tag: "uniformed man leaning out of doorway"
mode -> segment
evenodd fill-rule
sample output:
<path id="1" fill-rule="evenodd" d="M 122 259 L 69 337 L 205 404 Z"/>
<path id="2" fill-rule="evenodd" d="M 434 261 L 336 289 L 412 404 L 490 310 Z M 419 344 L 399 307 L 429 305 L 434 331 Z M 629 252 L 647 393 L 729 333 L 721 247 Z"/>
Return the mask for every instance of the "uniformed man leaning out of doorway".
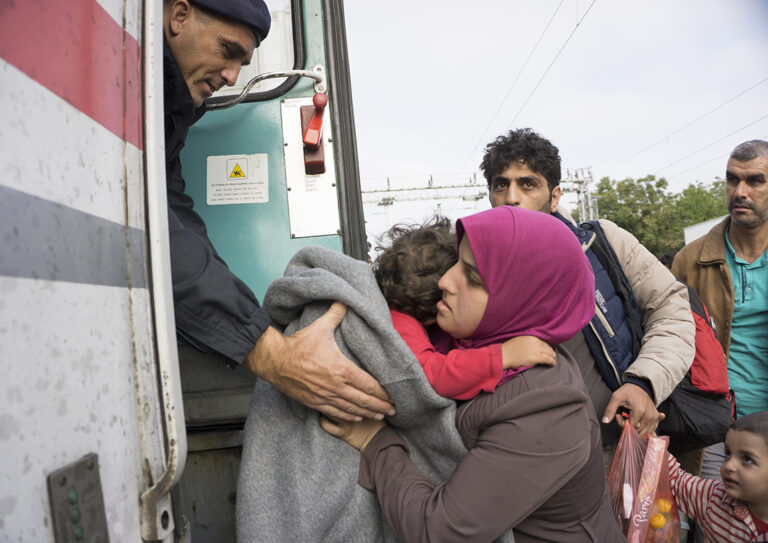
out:
<path id="1" fill-rule="evenodd" d="M 343 305 L 334 303 L 325 316 L 292 336 L 286 337 L 273 328 L 251 290 L 230 271 L 209 240 L 204 222 L 193 209 L 193 200 L 186 193 L 179 154 L 184 145 L 189 127 L 205 113 L 204 100 L 221 87 L 235 84 L 241 67 L 249 63 L 255 49 L 267 35 L 272 20 L 264 0 L 165 0 L 163 13 L 166 171 L 174 305 L 177 333 L 196 348 L 216 355 L 232 366 L 240 364 L 294 399 L 331 417 L 344 420 L 379 419 L 395 411 L 386 392 L 376 380 L 342 355 L 333 338 L 333 331 L 347 312 Z"/>

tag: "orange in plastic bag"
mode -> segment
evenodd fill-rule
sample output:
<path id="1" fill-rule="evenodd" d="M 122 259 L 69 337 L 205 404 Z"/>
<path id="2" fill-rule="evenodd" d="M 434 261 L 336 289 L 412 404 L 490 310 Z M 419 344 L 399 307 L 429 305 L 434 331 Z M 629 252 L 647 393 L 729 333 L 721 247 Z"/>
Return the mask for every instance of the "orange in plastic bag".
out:
<path id="1" fill-rule="evenodd" d="M 653 503 L 650 509 L 649 526 L 645 539 L 645 543 L 678 543 L 680 535 L 680 526 L 679 511 L 675 504 L 671 491 L 667 459 L 668 451 L 661 455 L 662 463 Z M 665 438 L 649 438 L 652 439 L 669 439 Z"/>
<path id="2" fill-rule="evenodd" d="M 622 530 L 630 543 L 678 543 L 680 534 L 679 514 L 671 493 L 666 453 L 668 438 L 650 437 L 647 443 L 641 438 L 630 424 L 625 424 L 617 449 L 608 472 L 609 488 L 612 508 Z"/>
<path id="3" fill-rule="evenodd" d="M 666 450 L 668 443 L 668 437 L 657 437 L 653 436 L 648 439 L 643 466 L 634 501 L 632 513 L 627 534 L 628 543 L 679 543 L 680 528 L 678 512 L 671 494 L 666 456 Z"/>

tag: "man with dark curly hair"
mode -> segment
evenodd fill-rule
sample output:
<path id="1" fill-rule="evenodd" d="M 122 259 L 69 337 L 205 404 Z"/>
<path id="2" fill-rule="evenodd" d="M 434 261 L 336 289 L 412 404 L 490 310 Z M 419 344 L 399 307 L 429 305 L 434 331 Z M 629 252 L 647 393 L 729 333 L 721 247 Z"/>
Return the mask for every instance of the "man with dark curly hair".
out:
<path id="1" fill-rule="evenodd" d="M 561 196 L 561 161 L 558 148 L 530 128 L 509 131 L 487 145 L 481 168 L 488 183 L 491 203 L 494 207 L 508 205 L 550 213 L 565 223 L 580 239 L 592 263 L 596 278 L 596 315 L 587 327 L 565 345 L 579 363 L 598 416 L 602 416 L 604 445 L 610 452 L 618 439 L 618 426 L 610 423 L 613 419 L 621 426 L 624 422 L 617 412 L 622 407 L 629 411 L 630 421 L 642 435 L 652 432 L 663 417 L 656 408 L 683 378 L 693 359 L 695 330 L 686 289 L 636 238 L 610 221 L 601 219 L 597 225 L 620 262 L 635 298 L 637 311 L 642 317 L 642 341 L 638 350 L 632 339 L 631 324 L 621 305 L 616 306 L 618 296 L 604 270 L 590 252 L 597 234 L 579 226 L 559 204 Z"/>
<path id="2" fill-rule="evenodd" d="M 561 161 L 558 148 L 529 128 L 525 128 L 510 132 L 504 136 L 500 136 L 486 146 L 481 168 L 489 185 L 491 202 L 494 207 L 501 205 L 510 205 L 555 214 L 562 192 L 559 184 L 561 176 Z"/>
<path id="3" fill-rule="evenodd" d="M 387 246 L 379 245 L 376 249 L 381 252 L 374 264 L 374 271 L 377 282 L 389 306 L 394 327 L 416 356 L 433 388 L 442 396 L 462 400 L 471 399 L 482 391 L 493 392 L 497 387 L 534 364 L 555 364 L 555 353 L 552 347 L 535 336 L 522 336 L 511 338 L 505 342 L 476 349 L 453 349 L 452 339 L 436 327 L 437 303 L 443 297 L 437 281 L 457 262 L 456 237 L 447 218 L 435 217 L 423 225 L 395 225 L 382 236 L 390 242 Z"/>

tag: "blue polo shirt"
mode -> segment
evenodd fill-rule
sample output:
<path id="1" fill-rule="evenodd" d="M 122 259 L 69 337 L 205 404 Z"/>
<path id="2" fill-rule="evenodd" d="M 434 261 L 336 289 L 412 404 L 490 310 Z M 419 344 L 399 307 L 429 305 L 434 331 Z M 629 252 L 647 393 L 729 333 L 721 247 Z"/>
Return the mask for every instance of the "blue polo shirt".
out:
<path id="1" fill-rule="evenodd" d="M 734 290 L 734 311 L 731 327 L 731 340 L 728 363 L 728 373 L 730 386 L 736 393 L 737 416 L 741 416 L 754 412 L 768 409 L 768 250 L 751 264 L 737 256 L 728 238 L 728 230 L 726 230 L 726 261 L 730 269 Z"/>

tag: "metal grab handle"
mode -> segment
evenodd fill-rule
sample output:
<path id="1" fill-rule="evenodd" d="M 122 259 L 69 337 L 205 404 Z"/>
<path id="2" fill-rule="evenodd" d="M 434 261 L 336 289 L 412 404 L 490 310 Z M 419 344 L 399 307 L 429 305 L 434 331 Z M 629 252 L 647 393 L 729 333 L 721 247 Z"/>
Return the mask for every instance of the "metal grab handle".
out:
<path id="1" fill-rule="evenodd" d="M 165 165 L 163 92 L 162 4 L 158 2 L 145 15 L 144 40 L 145 116 L 146 128 L 145 163 L 147 212 L 152 304 L 155 322 L 156 362 L 159 381 L 158 392 L 164 423 L 163 428 L 166 456 L 163 472 L 154 480 L 152 486 L 142 491 L 139 499 L 141 535 L 144 541 L 168 540 L 174 527 L 170 506 L 169 491 L 181 478 L 186 463 L 187 443 L 176 340 L 171 275 Z"/>
<path id="2" fill-rule="evenodd" d="M 264 80 L 275 78 L 292 77 L 296 76 L 301 77 L 308 77 L 315 81 L 315 92 L 326 92 L 326 82 L 325 71 L 322 66 L 318 65 L 311 70 L 290 70 L 271 72 L 255 75 L 245 86 L 239 95 L 229 100 L 215 103 L 206 103 L 206 110 L 208 111 L 225 109 L 238 104 L 243 101 L 252 88 L 258 83 Z"/>

